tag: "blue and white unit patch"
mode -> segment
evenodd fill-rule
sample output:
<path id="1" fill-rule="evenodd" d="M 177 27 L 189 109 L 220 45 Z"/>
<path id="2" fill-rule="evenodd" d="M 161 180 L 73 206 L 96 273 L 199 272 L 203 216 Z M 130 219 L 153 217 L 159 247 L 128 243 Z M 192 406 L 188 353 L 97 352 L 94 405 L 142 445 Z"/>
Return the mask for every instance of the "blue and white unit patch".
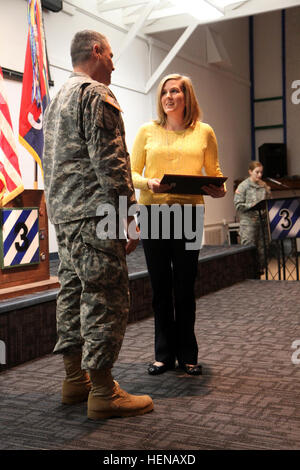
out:
<path id="1" fill-rule="evenodd" d="M 39 246 L 39 212 L 38 208 L 5 208 L 1 210 L 1 221 L 2 235 L 1 260 L 2 268 L 7 268 L 39 263 L 40 259 Z"/>
<path id="2" fill-rule="evenodd" d="M 295 238 L 300 237 L 300 198 L 287 198 L 283 199 L 267 200 L 269 223 L 271 238 L 275 240 L 287 238 Z"/>

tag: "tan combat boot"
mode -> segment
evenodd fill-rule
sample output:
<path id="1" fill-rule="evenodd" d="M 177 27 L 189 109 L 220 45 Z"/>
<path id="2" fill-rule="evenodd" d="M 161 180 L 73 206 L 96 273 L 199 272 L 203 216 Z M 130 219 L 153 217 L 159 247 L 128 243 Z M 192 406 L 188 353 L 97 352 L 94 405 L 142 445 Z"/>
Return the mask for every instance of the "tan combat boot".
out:
<path id="1" fill-rule="evenodd" d="M 88 395 L 91 388 L 91 383 L 89 377 L 87 373 L 81 369 L 81 354 L 80 353 L 74 354 L 63 355 L 64 364 L 66 373 L 66 377 L 63 382 L 62 391 L 62 403 L 64 404 L 71 405 L 85 401 L 88 399 Z"/>
<path id="2" fill-rule="evenodd" d="M 126 417 L 140 415 L 144 414 L 153 410 L 153 402 L 150 396 L 146 395 L 140 396 L 131 395 L 120 388 L 118 382 L 114 381 L 111 374 L 111 369 L 94 370 L 89 371 L 92 384 L 92 388 L 89 394 L 88 401 L 88 418 L 96 420 L 114 417 Z"/>

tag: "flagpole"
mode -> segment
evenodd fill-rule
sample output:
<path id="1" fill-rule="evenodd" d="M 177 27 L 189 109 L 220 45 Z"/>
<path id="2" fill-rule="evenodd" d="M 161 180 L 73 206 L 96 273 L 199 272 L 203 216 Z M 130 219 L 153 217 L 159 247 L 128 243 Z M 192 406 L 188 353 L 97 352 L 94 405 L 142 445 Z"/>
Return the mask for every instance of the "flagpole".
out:
<path id="1" fill-rule="evenodd" d="M 34 180 L 33 189 L 38 189 L 38 167 L 37 162 L 33 162 L 35 163 L 34 167 L 35 165 L 34 172 Z"/>

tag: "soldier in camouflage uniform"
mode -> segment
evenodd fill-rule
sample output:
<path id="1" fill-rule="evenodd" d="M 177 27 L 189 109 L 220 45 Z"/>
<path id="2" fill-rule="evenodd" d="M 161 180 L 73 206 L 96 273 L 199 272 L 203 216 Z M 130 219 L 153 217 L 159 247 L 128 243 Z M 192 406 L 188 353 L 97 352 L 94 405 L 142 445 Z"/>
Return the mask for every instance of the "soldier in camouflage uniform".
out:
<path id="1" fill-rule="evenodd" d="M 258 252 L 259 264 L 260 272 L 263 272 L 265 264 L 265 251 L 264 246 L 268 246 L 268 238 L 266 212 L 262 209 L 261 213 L 262 221 L 260 218 L 259 211 L 253 208 L 256 204 L 270 196 L 270 189 L 262 180 L 263 168 L 260 162 L 256 161 L 252 161 L 249 166 L 249 177 L 241 183 L 240 183 L 235 192 L 234 199 L 234 204 L 239 216 L 240 226 L 240 237 L 242 245 L 250 245 L 254 244 L 257 248 Z M 264 229 L 264 234 L 262 231 L 262 226 Z"/>
<path id="2" fill-rule="evenodd" d="M 99 33 L 86 30 L 76 34 L 71 45 L 71 56 L 74 71 L 47 108 L 44 120 L 45 139 L 43 160 L 45 193 L 49 219 L 55 226 L 60 262 L 58 277 L 61 285 L 57 299 L 57 325 L 58 339 L 54 352 L 63 354 L 66 376 L 63 383 L 62 402 L 70 405 L 88 399 L 88 416 L 94 420 L 116 416 L 131 416 L 151 411 L 154 406 L 149 396 L 133 396 L 123 391 L 112 377 L 111 370 L 118 356 L 124 336 L 129 310 L 129 287 L 126 257 L 137 245 L 138 239 L 128 236 L 129 241 L 118 239 L 98 239 L 97 226 L 102 217 L 96 215 L 97 208 L 103 204 L 110 204 L 115 211 L 118 219 L 119 197 L 126 196 L 129 206 L 136 203 L 132 182 L 129 158 L 125 141 L 124 127 L 118 102 L 108 87 L 113 67 L 111 48 L 106 38 Z"/>

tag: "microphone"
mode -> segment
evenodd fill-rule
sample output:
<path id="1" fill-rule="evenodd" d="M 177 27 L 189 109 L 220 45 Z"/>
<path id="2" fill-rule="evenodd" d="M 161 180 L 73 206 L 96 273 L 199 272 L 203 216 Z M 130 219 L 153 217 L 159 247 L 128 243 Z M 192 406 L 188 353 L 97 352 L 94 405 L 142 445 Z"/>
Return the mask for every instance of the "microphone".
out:
<path id="1" fill-rule="evenodd" d="M 264 178 L 276 184 L 286 188 L 289 189 L 290 189 L 290 187 L 272 178 L 268 177 Z"/>

